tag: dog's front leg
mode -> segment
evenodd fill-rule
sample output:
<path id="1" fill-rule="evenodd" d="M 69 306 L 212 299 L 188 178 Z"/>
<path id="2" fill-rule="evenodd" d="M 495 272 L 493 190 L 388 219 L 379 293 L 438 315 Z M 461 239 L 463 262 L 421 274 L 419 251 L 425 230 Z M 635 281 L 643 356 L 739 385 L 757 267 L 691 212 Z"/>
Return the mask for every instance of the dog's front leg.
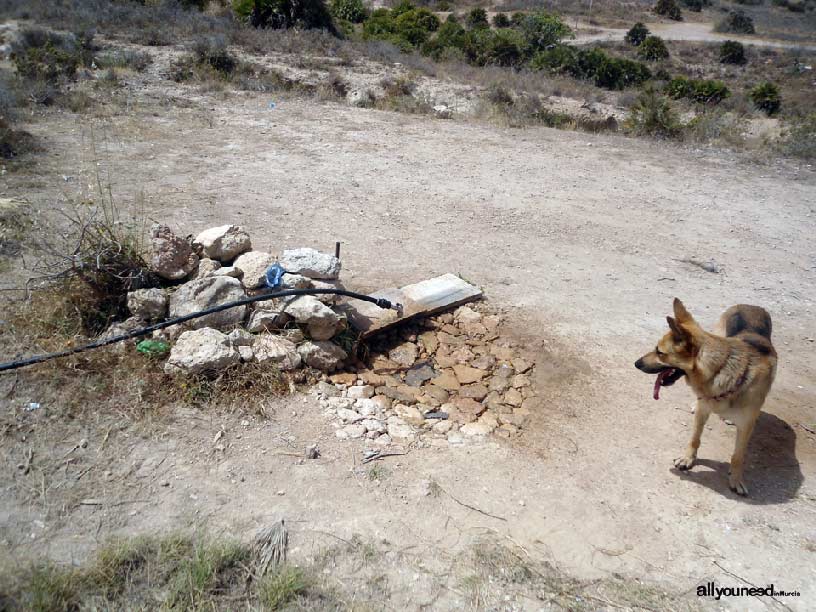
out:
<path id="1" fill-rule="evenodd" d="M 744 496 L 748 494 L 748 490 L 743 481 L 744 462 L 748 444 L 756 421 L 755 419 L 748 423 L 737 423 L 737 434 L 734 453 L 731 460 L 729 475 L 729 485 L 730 489 L 740 495 Z"/>
<path id="2" fill-rule="evenodd" d="M 689 470 L 694 464 L 697 456 L 697 452 L 700 445 L 702 432 L 711 412 L 710 408 L 702 401 L 698 399 L 694 413 L 694 420 L 692 437 L 689 443 L 684 456 L 675 460 L 674 463 L 675 467 L 681 470 Z"/>

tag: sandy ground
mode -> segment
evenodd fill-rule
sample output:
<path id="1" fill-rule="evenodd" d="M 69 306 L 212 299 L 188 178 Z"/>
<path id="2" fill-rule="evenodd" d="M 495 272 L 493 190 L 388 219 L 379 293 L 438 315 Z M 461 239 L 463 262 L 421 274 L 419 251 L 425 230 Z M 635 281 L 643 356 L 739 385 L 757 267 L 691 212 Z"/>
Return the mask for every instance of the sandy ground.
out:
<path id="1" fill-rule="evenodd" d="M 701 42 L 722 42 L 726 40 L 736 40 L 746 45 L 784 49 L 816 50 L 816 45 L 798 42 L 794 43 L 781 41 L 759 36 L 752 36 L 714 32 L 714 23 L 704 22 L 656 22 L 647 24 L 650 32 L 666 40 Z M 594 42 L 602 42 L 623 41 L 628 29 L 607 27 L 583 24 L 579 23 L 577 27 L 578 32 L 573 44 L 586 44 Z"/>
<path id="2" fill-rule="evenodd" d="M 134 92 L 131 111 L 103 121 L 58 114 L 30 126 L 49 146 L 32 172 L 6 174 L 0 196 L 24 196 L 39 208 L 60 206 L 61 197 L 85 190 L 96 166 L 120 201 L 187 234 L 227 222 L 245 225 L 260 249 L 342 244 L 346 285 L 367 290 L 453 271 L 482 286 L 489 300 L 507 311 L 508 329 L 538 360 L 536 383 L 541 401 L 532 424 L 518 441 L 418 449 L 387 464 L 389 478 L 377 484 L 354 470 L 360 447 L 338 441 L 310 395 L 267 402 L 272 421 L 182 411 L 174 419 L 105 434 L 105 422 L 76 424 L 73 436 L 88 438 L 87 457 L 110 457 L 111 464 L 93 468 L 84 496 L 129 502 L 118 506 L 80 505 L 62 489 L 49 491 L 49 503 L 63 509 L 48 513 L 27 494 L 40 484 L 5 475 L 0 505 L 3 554 L 18 557 L 37 550 L 64 560 L 80 558 L 105 536 L 203 524 L 238 535 L 283 515 L 292 522 L 294 549 L 306 547 L 316 532 L 386 538 L 395 549 L 410 549 L 426 559 L 462 549 L 481 533 L 509 536 L 531 554 L 583 579 L 619 575 L 663 585 L 695 608 L 706 604 L 693 595 L 698 584 L 740 585 L 729 571 L 755 584 L 802 591 L 781 601 L 792 610 L 811 610 L 816 599 L 816 525 L 814 379 L 816 174 L 789 162 L 762 165 L 716 150 L 685 149 L 642 140 L 542 129 L 512 130 L 285 98 L 269 109 L 270 96 L 199 94 L 164 81 Z M 728 491 L 726 474 L 734 429 L 713 418 L 704 434 L 700 464 L 686 475 L 671 469 L 689 437 L 691 392 L 682 384 L 666 390 L 658 403 L 651 398 L 651 380 L 631 364 L 661 335 L 675 295 L 707 326 L 729 305 L 742 302 L 764 305 L 774 317 L 774 338 L 780 354 L 778 378 L 752 440 L 746 474 L 751 497 L 740 498 Z M 455 497 L 507 520 L 492 519 L 444 498 L 432 500 L 416 492 L 422 480 L 433 478 Z M 393 599 L 395 609 L 418 608 L 429 588 L 406 579 Z M 774 600 L 738 597 L 715 605 L 734 610 L 782 609 Z M 316 440 L 324 449 L 323 459 L 305 464 L 281 452 L 299 451 Z M 453 609 L 464 604 L 453 590 L 425 602 L 432 609 Z M 223 454 L 212 450 L 214 435 L 224 427 L 229 444 Z M 716 261 L 720 274 L 682 262 L 687 258 Z M 48 441 L 60 455 L 77 441 L 68 438 Z M 39 398 L 16 396 L 4 411 Z M 16 462 L 20 447 L 7 447 L 5 462 Z M 505 609 L 539 609 L 529 602 L 516 602 Z"/>

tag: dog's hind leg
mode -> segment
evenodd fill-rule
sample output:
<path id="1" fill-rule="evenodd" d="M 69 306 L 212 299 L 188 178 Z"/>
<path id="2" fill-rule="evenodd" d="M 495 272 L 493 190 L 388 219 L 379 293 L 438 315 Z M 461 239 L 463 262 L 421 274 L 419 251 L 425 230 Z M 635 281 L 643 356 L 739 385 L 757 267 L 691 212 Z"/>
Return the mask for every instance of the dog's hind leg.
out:
<path id="1" fill-rule="evenodd" d="M 740 495 L 744 496 L 748 495 L 748 490 L 743 481 L 744 464 L 747 447 L 757 419 L 753 418 L 748 422 L 739 422 L 736 424 L 737 428 L 737 435 L 735 443 L 735 449 L 731 459 L 729 474 L 729 485 L 730 489 Z"/>
<path id="2" fill-rule="evenodd" d="M 701 437 L 704 427 L 711 413 L 710 407 L 704 402 L 698 400 L 694 413 L 693 434 L 683 457 L 676 459 L 674 462 L 675 467 L 681 470 L 688 470 L 693 466 L 696 460 L 698 450 L 700 445 Z"/>

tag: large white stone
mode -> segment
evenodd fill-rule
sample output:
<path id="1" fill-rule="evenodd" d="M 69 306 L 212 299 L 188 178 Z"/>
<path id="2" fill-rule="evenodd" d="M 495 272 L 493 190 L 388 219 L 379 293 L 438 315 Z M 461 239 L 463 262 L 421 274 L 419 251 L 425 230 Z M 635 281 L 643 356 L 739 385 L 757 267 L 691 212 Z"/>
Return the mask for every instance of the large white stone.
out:
<path id="1" fill-rule="evenodd" d="M 309 334 L 314 340 L 328 340 L 333 337 L 340 327 L 340 317 L 330 308 L 313 296 L 305 295 L 296 298 L 285 307 L 285 312 L 299 323 L 307 325 Z"/>
<path id="2" fill-rule="evenodd" d="M 208 229 L 200 233 L 194 240 L 194 244 L 201 247 L 206 256 L 220 262 L 228 262 L 251 249 L 250 237 L 241 227 L 233 225 L 226 225 Z"/>
<path id="3" fill-rule="evenodd" d="M 259 363 L 272 363 L 278 366 L 280 370 L 285 371 L 297 369 L 301 364 L 302 360 L 295 344 L 285 339 L 275 335 L 267 334 L 258 335 L 253 344 L 254 359 Z"/>
<path id="4" fill-rule="evenodd" d="M 182 285 L 170 296 L 169 305 L 169 313 L 171 318 L 183 316 L 208 309 L 212 307 L 243 299 L 247 296 L 239 280 L 230 277 L 214 276 L 194 280 Z M 211 327 L 224 329 L 236 326 L 244 320 L 246 313 L 247 305 L 241 305 L 188 321 L 185 326 L 190 328 L 197 329 L 205 327 Z"/>
<path id="5" fill-rule="evenodd" d="M 129 310 L 133 315 L 146 320 L 153 320 L 162 319 L 167 315 L 168 299 L 165 293 L 160 289 L 156 288 L 134 290 L 127 294 L 127 305 Z"/>
<path id="6" fill-rule="evenodd" d="M 305 362 L 309 366 L 320 370 L 329 372 L 339 368 L 347 358 L 347 355 L 343 349 L 335 344 L 327 341 L 308 341 L 298 346 L 298 351 Z"/>
<path id="7" fill-rule="evenodd" d="M 314 279 L 325 279 L 332 280 L 338 278 L 341 268 L 341 261 L 332 255 L 321 253 L 314 249 L 308 248 L 284 250 L 280 258 L 280 264 L 286 271 L 292 274 L 299 274 Z"/>
<path id="8" fill-rule="evenodd" d="M 151 253 L 150 266 L 151 270 L 161 277 L 170 280 L 180 280 L 186 277 L 197 268 L 198 256 L 193 252 L 192 247 L 187 241 L 175 235 L 167 226 L 156 224 L 151 228 Z"/>
<path id="9" fill-rule="evenodd" d="M 233 263 L 233 267 L 239 269 L 242 273 L 243 283 L 247 289 L 252 289 L 266 286 L 265 274 L 268 268 L 275 263 L 275 259 L 273 255 L 260 251 L 249 251 L 239 256 Z"/>
<path id="10" fill-rule="evenodd" d="M 240 362 L 240 353 L 233 345 L 227 335 L 211 327 L 183 332 L 172 348 L 164 368 L 167 373 L 180 373 L 196 374 L 208 371 L 216 371 Z"/>

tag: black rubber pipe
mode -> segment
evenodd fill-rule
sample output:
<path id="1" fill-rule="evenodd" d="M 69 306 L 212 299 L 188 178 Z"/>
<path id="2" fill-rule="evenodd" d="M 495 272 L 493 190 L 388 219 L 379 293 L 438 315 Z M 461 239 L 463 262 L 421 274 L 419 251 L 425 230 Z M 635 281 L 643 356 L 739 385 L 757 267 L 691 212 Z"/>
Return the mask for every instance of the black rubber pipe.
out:
<path id="1" fill-rule="evenodd" d="M 373 303 L 383 309 L 390 309 L 401 310 L 401 304 L 394 304 L 388 300 L 338 289 L 292 289 L 271 293 L 266 293 L 223 304 L 201 311 L 182 316 L 116 336 L 95 341 L 89 344 L 58 352 L 34 356 L 21 360 L 0 364 L 0 372 L 21 368 L 53 359 L 67 356 L 149 334 L 154 331 L 238 306 L 282 297 L 306 295 L 339 295 Z"/>

